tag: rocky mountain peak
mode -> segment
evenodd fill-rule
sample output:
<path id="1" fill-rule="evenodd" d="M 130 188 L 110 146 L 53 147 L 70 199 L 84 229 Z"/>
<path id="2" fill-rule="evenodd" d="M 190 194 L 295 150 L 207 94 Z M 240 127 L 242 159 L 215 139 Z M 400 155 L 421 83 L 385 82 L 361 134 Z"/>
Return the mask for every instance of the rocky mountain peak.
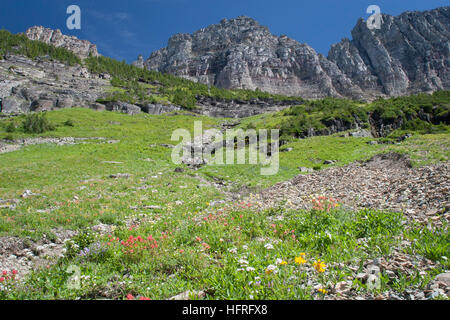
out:
<path id="1" fill-rule="evenodd" d="M 96 45 L 86 40 L 81 40 L 74 36 L 63 35 L 59 29 L 55 30 L 50 29 L 42 26 L 35 26 L 28 29 L 24 34 L 31 40 L 36 40 L 41 41 L 56 47 L 61 47 L 69 50 L 73 52 L 78 56 L 83 59 L 89 57 L 89 55 L 94 56 L 99 56 Z"/>
<path id="2" fill-rule="evenodd" d="M 450 88 L 450 6 L 422 12 L 406 12 L 397 17 L 383 14 L 381 30 L 370 30 L 363 19 L 358 20 L 352 32 L 352 39 L 345 39 L 332 46 L 327 57 L 319 54 L 307 44 L 302 44 L 284 35 L 279 37 L 271 34 L 268 28 L 260 25 L 256 20 L 244 16 L 233 19 L 226 19 L 190 34 L 177 34 L 170 38 L 167 47 L 152 53 L 146 61 L 139 60 L 136 65 L 157 71 L 174 74 L 196 81 L 229 89 L 236 88 L 254 89 L 258 88 L 267 92 L 315 98 L 330 96 L 364 99 L 372 99 L 378 96 L 396 96 L 421 92 L 430 92 Z"/>

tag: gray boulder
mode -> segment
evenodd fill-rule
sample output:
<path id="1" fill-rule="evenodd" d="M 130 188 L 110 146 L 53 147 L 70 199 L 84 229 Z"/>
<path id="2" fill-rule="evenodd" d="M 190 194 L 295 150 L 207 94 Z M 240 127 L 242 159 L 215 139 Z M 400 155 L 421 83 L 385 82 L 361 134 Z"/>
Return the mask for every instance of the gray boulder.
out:
<path id="1" fill-rule="evenodd" d="M 5 113 L 13 113 L 24 112 L 30 104 L 26 102 L 26 101 L 22 99 L 15 96 L 9 96 L 11 97 L 7 97 L 2 100 L 2 107 L 3 105 L 2 112 Z"/>
<path id="2" fill-rule="evenodd" d="M 106 105 L 106 110 L 111 111 L 126 113 L 131 115 L 133 114 L 137 114 L 142 112 L 140 107 L 128 103 L 122 102 L 108 102 Z"/>
<path id="3" fill-rule="evenodd" d="M 34 111 L 50 111 L 55 109 L 55 101 L 48 99 L 39 99 L 34 101 L 33 101 L 31 105 L 31 110 Z"/>
<path id="4" fill-rule="evenodd" d="M 153 104 L 147 104 L 141 109 L 145 112 L 154 115 L 158 115 L 168 113 L 174 111 L 182 110 L 181 109 L 181 108 L 177 106 L 173 105 Z"/>
<path id="5" fill-rule="evenodd" d="M 373 138 L 372 133 L 368 130 L 364 129 L 363 129 L 353 132 L 350 133 L 350 136 L 360 138 L 370 137 Z"/>

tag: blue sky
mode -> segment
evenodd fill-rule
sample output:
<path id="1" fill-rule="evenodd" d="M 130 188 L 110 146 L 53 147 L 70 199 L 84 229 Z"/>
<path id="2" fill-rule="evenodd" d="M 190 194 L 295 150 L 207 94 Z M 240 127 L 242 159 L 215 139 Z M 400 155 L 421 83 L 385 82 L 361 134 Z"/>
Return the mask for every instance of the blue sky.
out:
<path id="1" fill-rule="evenodd" d="M 30 26 L 39 25 L 60 30 L 64 33 L 88 40 L 96 44 L 101 54 L 129 62 L 136 60 L 138 54 L 148 57 L 152 51 L 166 46 L 168 38 L 175 33 L 191 33 L 201 28 L 218 22 L 223 18 L 232 18 L 242 15 L 250 16 L 269 28 L 276 35 L 285 34 L 292 38 L 309 44 L 317 51 L 327 55 L 330 45 L 339 41 L 345 37 L 352 38 L 350 33 L 359 17 L 367 19 L 366 9 L 370 4 L 378 5 L 383 13 L 397 15 L 405 11 L 427 10 L 450 5 L 450 1 L 426 0 L 333 0 L 215 0 L 94 0 L 0 0 L 0 28 L 4 28 L 14 33 L 25 31 Z M 81 30 L 68 30 L 66 26 L 67 15 L 66 8 L 74 3 L 81 8 Z"/>

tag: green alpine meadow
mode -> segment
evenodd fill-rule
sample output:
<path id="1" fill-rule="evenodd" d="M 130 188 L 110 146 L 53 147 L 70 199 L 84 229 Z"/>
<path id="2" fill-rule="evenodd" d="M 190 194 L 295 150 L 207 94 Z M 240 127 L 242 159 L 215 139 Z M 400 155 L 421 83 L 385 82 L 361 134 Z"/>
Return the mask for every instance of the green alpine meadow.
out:
<path id="1" fill-rule="evenodd" d="M 449 300 L 450 288 L 450 254 L 448 229 L 450 218 L 450 109 L 449 54 L 441 44 L 450 40 L 449 6 L 426 11 L 409 11 L 397 16 L 385 14 L 378 30 L 360 19 L 352 33 L 353 40 L 345 39 L 332 46 L 327 57 L 285 35 L 277 36 L 251 18 L 243 16 L 223 21 L 192 33 L 172 35 L 166 47 L 130 63 L 101 54 L 102 40 L 97 45 L 62 32 L 37 25 L 20 34 L 0 29 L 0 300 Z M 215 314 L 216 309 L 195 309 L 189 304 L 187 314 Z M 127 20 L 125 13 L 115 19 Z"/>

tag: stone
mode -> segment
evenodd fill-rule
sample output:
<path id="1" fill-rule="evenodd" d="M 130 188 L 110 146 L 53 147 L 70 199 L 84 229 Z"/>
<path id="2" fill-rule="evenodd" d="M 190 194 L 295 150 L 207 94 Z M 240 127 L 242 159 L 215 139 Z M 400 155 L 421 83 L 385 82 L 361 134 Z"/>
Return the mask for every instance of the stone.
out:
<path id="1" fill-rule="evenodd" d="M 337 293 L 343 293 L 349 291 L 351 288 L 351 281 L 340 281 L 342 282 L 338 282 L 335 286 L 335 289 Z"/>
<path id="2" fill-rule="evenodd" d="M 355 278 L 356 279 L 362 282 L 363 283 L 365 283 L 367 280 L 369 276 L 367 273 L 358 273 Z"/>
<path id="3" fill-rule="evenodd" d="M 358 131 L 352 132 L 351 131 L 350 136 L 360 138 L 370 137 L 373 138 L 372 134 L 369 130 L 363 129 Z"/>
<path id="4" fill-rule="evenodd" d="M 108 102 L 106 105 L 106 110 L 119 112 L 126 113 L 131 115 L 140 113 L 142 112 L 140 107 L 128 103 L 122 102 Z"/>
<path id="5" fill-rule="evenodd" d="M 7 97 L 2 100 L 2 112 L 5 113 L 18 113 L 22 112 L 27 108 L 23 108 L 28 105 L 26 101 L 16 96 L 9 96 L 11 97 Z"/>
<path id="6" fill-rule="evenodd" d="M 441 273 L 435 277 L 435 281 L 444 283 L 446 286 L 450 286 L 450 273 Z"/>
<path id="7" fill-rule="evenodd" d="M 39 99 L 32 102 L 31 107 L 32 111 L 50 111 L 54 109 L 55 107 L 55 103 L 53 100 L 45 99 Z"/>
<path id="8" fill-rule="evenodd" d="M 311 168 L 305 167 L 299 167 L 298 170 L 299 168 L 300 172 L 311 173 L 315 171 Z"/>
<path id="9" fill-rule="evenodd" d="M 159 210 L 163 208 L 162 207 L 157 205 L 147 205 L 149 206 L 144 206 L 143 209 L 155 210 Z"/>
<path id="10" fill-rule="evenodd" d="M 126 178 L 126 179 L 130 177 L 130 174 L 124 173 L 126 174 L 120 173 L 116 173 L 118 174 L 112 174 L 108 177 L 114 179 L 122 178 Z"/>
<path id="11" fill-rule="evenodd" d="M 396 273 L 391 270 L 386 270 L 386 272 L 385 270 L 386 274 L 389 278 L 390 279 L 392 280 L 396 278 L 397 277 Z"/>
<path id="12" fill-rule="evenodd" d="M 89 105 L 89 109 L 90 108 L 97 111 L 104 111 L 106 110 L 106 106 L 104 104 L 96 103 L 92 103 Z"/>
<path id="13" fill-rule="evenodd" d="M 170 298 L 168 299 L 171 300 L 189 300 L 192 298 L 190 297 L 200 298 L 204 298 L 206 294 L 205 293 L 204 291 L 186 291 Z"/>
<path id="14" fill-rule="evenodd" d="M 56 107 L 59 108 L 71 108 L 74 104 L 73 98 L 69 97 L 63 97 L 58 99 L 56 103 Z"/>
<path id="15" fill-rule="evenodd" d="M 434 289 L 431 294 L 430 297 L 430 299 L 435 299 L 441 297 L 447 297 L 444 290 L 437 288 L 439 289 Z"/>
<path id="16" fill-rule="evenodd" d="M 148 114 L 157 115 L 168 113 L 174 111 L 181 110 L 181 107 L 172 105 L 154 104 L 147 104 L 141 109 Z"/>
<path id="17" fill-rule="evenodd" d="M 32 190 L 25 190 L 25 192 L 20 196 L 23 198 L 27 198 L 33 195 L 34 194 L 30 191 Z"/>

